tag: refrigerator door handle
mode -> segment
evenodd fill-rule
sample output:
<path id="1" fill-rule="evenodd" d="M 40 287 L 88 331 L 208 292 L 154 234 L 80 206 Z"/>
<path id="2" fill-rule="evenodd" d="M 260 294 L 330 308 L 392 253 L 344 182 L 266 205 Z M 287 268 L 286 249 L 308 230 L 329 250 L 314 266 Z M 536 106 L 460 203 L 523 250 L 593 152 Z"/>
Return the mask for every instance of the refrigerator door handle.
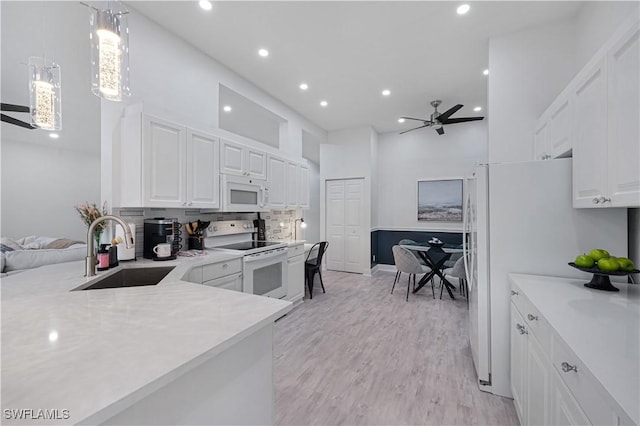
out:
<path id="1" fill-rule="evenodd" d="M 465 271 L 465 274 L 467 282 L 467 286 L 472 286 L 471 277 L 469 271 L 469 247 L 468 240 L 470 232 L 469 227 L 471 198 L 469 194 L 467 194 L 466 206 L 465 211 L 463 217 L 463 255 Z"/>

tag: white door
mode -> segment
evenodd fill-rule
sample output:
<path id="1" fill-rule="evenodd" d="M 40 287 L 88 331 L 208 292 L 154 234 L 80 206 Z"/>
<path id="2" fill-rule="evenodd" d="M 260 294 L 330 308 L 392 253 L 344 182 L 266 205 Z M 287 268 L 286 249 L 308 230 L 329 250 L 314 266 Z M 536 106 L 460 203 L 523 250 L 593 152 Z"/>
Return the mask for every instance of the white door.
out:
<path id="1" fill-rule="evenodd" d="M 286 166 L 286 208 L 293 209 L 297 208 L 297 199 L 298 177 L 298 164 L 293 162 L 287 161 Z"/>
<path id="2" fill-rule="evenodd" d="M 244 151 L 243 147 L 234 143 L 228 141 L 222 140 L 220 148 L 220 172 L 230 174 L 242 176 L 245 172 L 244 167 Z"/>
<path id="3" fill-rule="evenodd" d="M 582 75 L 573 91 L 574 114 L 572 131 L 575 142 L 573 149 L 573 207 L 594 207 L 593 200 L 606 194 L 607 168 L 607 90 L 606 65 L 603 59 Z"/>
<path id="4" fill-rule="evenodd" d="M 187 199 L 186 206 L 190 207 L 205 208 L 220 208 L 219 172 L 219 163 L 218 159 L 219 147 L 219 143 L 217 138 L 193 131 L 189 130 L 187 134 Z"/>
<path id="5" fill-rule="evenodd" d="M 286 203 L 286 163 L 284 159 L 278 157 L 270 156 L 268 158 L 268 173 L 270 186 L 269 191 L 269 204 L 274 209 L 281 209 L 285 207 Z"/>
<path id="6" fill-rule="evenodd" d="M 145 116 L 143 127 L 143 171 L 144 207 L 183 207 L 186 200 L 186 128 L 154 117 Z"/>
<path id="7" fill-rule="evenodd" d="M 629 207 L 640 207 L 640 127 L 639 123 L 640 111 L 640 31 L 637 23 L 611 50 L 607 59 L 608 83 L 608 160 L 609 194 L 612 206 Z"/>
<path id="8" fill-rule="evenodd" d="M 349 179 L 345 180 L 331 180 L 326 182 L 326 234 L 329 247 L 326 255 L 327 259 L 327 268 L 333 270 L 358 273 L 363 273 L 362 253 L 364 241 L 362 225 L 364 188 L 363 179 Z"/>

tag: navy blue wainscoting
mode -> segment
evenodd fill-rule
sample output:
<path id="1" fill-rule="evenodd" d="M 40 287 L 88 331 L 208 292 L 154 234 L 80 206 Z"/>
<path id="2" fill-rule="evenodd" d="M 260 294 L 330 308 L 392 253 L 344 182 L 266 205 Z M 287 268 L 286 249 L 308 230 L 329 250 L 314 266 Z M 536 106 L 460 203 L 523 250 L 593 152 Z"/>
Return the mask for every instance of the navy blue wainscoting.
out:
<path id="1" fill-rule="evenodd" d="M 460 232 L 445 232 L 423 231 L 403 231 L 381 230 L 371 231 L 371 248 L 372 258 L 371 267 L 377 264 L 395 265 L 392 252 L 392 246 L 397 244 L 401 239 L 410 239 L 419 242 L 426 242 L 435 236 L 446 244 L 457 245 L 462 245 L 462 240 L 463 234 Z"/>

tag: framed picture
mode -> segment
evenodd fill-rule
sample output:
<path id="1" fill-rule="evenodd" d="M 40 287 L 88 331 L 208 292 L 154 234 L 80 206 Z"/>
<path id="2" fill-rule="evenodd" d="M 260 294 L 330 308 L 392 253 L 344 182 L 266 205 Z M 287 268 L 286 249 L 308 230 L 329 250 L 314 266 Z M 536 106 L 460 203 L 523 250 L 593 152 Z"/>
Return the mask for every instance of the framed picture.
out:
<path id="1" fill-rule="evenodd" d="M 449 222 L 458 222 L 462 221 L 463 205 L 463 179 L 444 179 L 442 180 L 430 180 L 418 181 L 418 192 L 417 215 L 418 221 Z"/>

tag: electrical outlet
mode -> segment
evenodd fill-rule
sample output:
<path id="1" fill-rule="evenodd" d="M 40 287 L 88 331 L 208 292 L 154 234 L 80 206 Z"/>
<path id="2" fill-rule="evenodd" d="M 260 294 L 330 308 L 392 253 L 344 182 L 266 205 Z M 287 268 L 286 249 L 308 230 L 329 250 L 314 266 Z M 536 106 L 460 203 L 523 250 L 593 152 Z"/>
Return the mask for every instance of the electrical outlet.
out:
<path id="1" fill-rule="evenodd" d="M 376 260 L 376 256 L 375 255 L 371 256 L 373 257 L 373 262 L 377 261 Z"/>

